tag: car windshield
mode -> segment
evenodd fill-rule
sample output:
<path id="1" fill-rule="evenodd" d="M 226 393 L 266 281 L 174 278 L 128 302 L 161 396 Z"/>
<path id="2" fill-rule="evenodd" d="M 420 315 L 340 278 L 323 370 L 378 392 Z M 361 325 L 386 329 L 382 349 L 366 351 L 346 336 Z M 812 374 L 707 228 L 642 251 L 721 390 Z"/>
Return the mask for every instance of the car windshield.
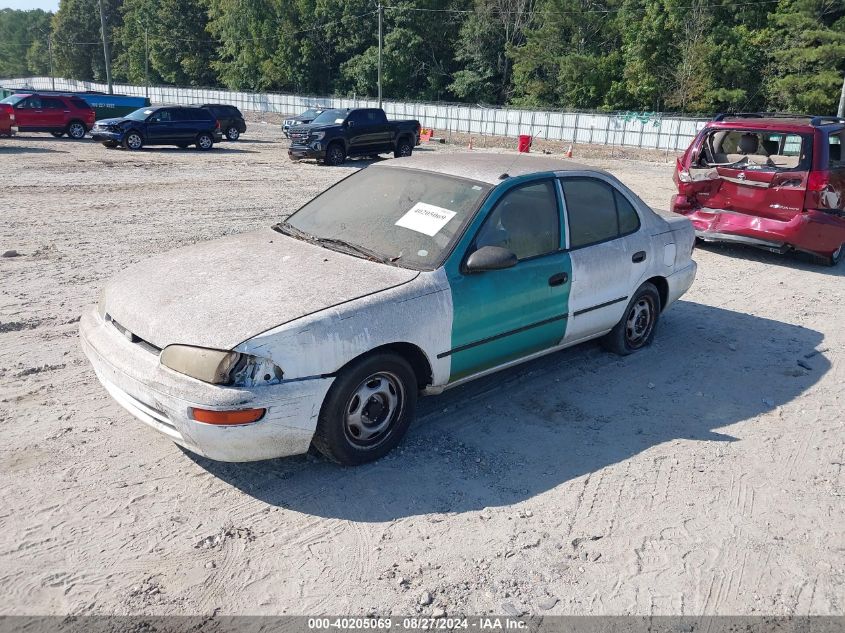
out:
<path id="1" fill-rule="evenodd" d="M 137 121 L 147 120 L 145 119 L 155 111 L 148 108 L 141 108 L 124 116 L 124 118 Z"/>
<path id="2" fill-rule="evenodd" d="M 343 180 L 308 203 L 275 228 L 281 232 L 334 249 L 400 266 L 431 271 L 441 265 L 453 241 L 490 189 L 490 185 L 460 178 L 404 168 L 393 168 L 373 166 L 362 170 Z"/>
<path id="3" fill-rule="evenodd" d="M 317 112 L 317 111 L 313 109 L 309 109 L 299 115 L 299 118 L 306 119 L 312 119 L 316 116 Z"/>
<path id="4" fill-rule="evenodd" d="M 3 99 L 0 103 L 12 105 L 16 104 L 25 98 L 24 96 L 16 95 L 12 95 Z"/>
<path id="5" fill-rule="evenodd" d="M 332 110 L 327 110 L 318 115 L 312 122 L 315 124 L 342 123 L 346 118 L 348 114 L 348 111 L 344 109 L 330 109 Z"/>

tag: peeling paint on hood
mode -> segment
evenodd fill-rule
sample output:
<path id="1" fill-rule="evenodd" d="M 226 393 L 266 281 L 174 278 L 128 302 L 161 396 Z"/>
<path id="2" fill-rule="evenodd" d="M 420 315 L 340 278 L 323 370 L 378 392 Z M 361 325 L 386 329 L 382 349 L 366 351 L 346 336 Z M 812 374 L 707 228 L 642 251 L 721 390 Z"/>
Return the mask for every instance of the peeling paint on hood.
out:
<path id="1" fill-rule="evenodd" d="M 347 255 L 289 237 L 269 228 L 197 244 L 159 255 L 134 265 L 107 283 L 103 297 L 106 313 L 134 334 L 160 348 L 176 343 L 223 349 L 230 349 L 259 333 L 306 315 L 411 281 L 420 273 Z"/>

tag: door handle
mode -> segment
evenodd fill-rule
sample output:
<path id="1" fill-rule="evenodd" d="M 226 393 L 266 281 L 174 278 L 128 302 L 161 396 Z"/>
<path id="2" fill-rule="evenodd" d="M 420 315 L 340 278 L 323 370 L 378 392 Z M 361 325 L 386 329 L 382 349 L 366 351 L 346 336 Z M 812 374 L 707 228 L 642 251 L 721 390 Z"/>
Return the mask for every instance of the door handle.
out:
<path id="1" fill-rule="evenodd" d="M 563 272 L 552 275 L 548 281 L 550 287 L 558 286 L 567 283 L 568 279 L 568 275 L 566 272 Z"/>
<path id="2" fill-rule="evenodd" d="M 638 263 L 642 262 L 646 260 L 646 252 L 644 251 L 637 251 L 632 257 L 632 262 L 637 263 Z"/>

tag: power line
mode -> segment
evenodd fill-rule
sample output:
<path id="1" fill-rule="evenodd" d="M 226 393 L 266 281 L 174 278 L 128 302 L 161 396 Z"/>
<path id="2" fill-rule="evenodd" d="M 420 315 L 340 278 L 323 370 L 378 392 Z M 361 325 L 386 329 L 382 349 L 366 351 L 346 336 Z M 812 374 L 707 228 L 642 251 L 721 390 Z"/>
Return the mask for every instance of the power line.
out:
<path id="1" fill-rule="evenodd" d="M 606 14 L 623 12 L 631 10 L 624 7 L 601 9 L 585 9 L 566 11 L 504 11 L 496 9 L 490 9 L 490 11 L 479 11 L 475 9 L 462 10 L 458 9 L 446 9 L 424 8 L 396 5 L 385 5 L 384 9 L 418 12 L 446 13 L 459 14 L 476 14 L 480 13 L 502 15 L 519 15 L 528 14 L 538 16 L 548 15 L 553 16 L 561 16 L 591 14 Z M 777 4 L 781 0 L 756 0 L 741 2 L 728 2 L 710 5 L 692 5 L 672 7 L 673 10 L 734 8 L 732 7 L 755 6 L 767 4 Z M 634 13 L 643 11 L 630 11 Z"/>

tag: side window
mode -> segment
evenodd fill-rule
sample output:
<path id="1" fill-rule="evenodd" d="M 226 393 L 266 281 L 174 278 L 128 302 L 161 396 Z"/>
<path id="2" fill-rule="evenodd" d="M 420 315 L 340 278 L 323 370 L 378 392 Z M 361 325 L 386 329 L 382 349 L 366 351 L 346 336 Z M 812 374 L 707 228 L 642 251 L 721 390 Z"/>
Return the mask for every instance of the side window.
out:
<path id="1" fill-rule="evenodd" d="M 499 246 L 512 251 L 520 260 L 557 251 L 560 245 L 560 232 L 558 208 L 554 184 L 552 181 L 542 181 L 521 186 L 505 194 L 487 218 L 475 238 L 475 249 L 485 246 Z"/>
<path id="2" fill-rule="evenodd" d="M 605 182 L 591 178 L 567 178 L 562 181 L 569 225 L 570 247 L 576 248 L 610 240 L 636 231 L 639 227 L 639 218 L 634 208 L 623 195 Z"/>
<path id="3" fill-rule="evenodd" d="M 634 208 L 625 196 L 614 188 L 614 194 L 618 216 L 620 234 L 624 236 L 637 231 L 640 226 L 639 216 Z"/>
<path id="4" fill-rule="evenodd" d="M 353 122 L 356 126 L 367 125 L 366 111 L 362 110 L 358 110 L 351 113 L 348 119 Z"/>
<path id="5" fill-rule="evenodd" d="M 46 109 L 53 109 L 51 110 L 60 109 L 64 109 L 64 104 L 61 100 L 54 98 L 46 98 L 46 97 L 42 99 L 42 107 Z"/>
<path id="6" fill-rule="evenodd" d="M 22 103 L 19 107 L 30 109 L 42 109 L 41 98 L 36 96 L 31 96 L 22 102 Z"/>
<path id="7" fill-rule="evenodd" d="M 172 114 L 170 110 L 159 110 L 152 118 L 151 120 L 161 122 L 169 122 L 173 120 Z"/>
<path id="8" fill-rule="evenodd" d="M 845 131 L 834 134 L 830 134 L 828 138 L 829 166 L 830 169 L 840 169 L 845 168 L 845 158 L 842 154 L 842 149 L 843 141 L 845 141 Z"/>

